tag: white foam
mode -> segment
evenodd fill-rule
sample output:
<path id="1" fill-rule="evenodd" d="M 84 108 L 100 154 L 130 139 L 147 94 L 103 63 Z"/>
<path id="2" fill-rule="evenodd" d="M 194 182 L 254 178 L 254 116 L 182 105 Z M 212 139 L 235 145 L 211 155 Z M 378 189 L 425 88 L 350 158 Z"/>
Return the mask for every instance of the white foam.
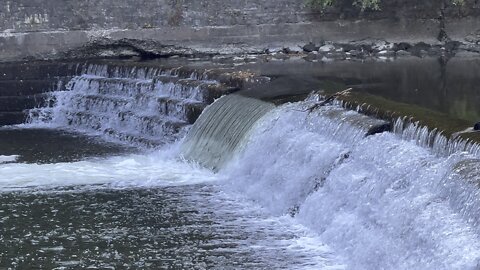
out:
<path id="1" fill-rule="evenodd" d="M 163 152 L 146 155 L 132 155 L 69 163 L 42 165 L 20 164 L 0 164 L 0 191 L 19 188 L 106 184 L 112 187 L 182 185 L 226 180 L 223 186 L 229 195 L 241 194 L 276 216 L 295 214 L 294 221 L 309 228 L 316 233 L 316 237 L 299 238 L 297 244 L 290 243 L 292 249 L 304 248 L 308 250 L 318 248 L 318 252 L 332 254 L 333 261 L 342 258 L 341 263 L 330 266 L 343 268 L 343 260 L 349 269 L 480 269 L 480 231 L 477 225 L 480 210 L 470 206 L 478 205 L 479 198 L 475 192 L 466 192 L 479 187 L 460 181 L 453 172 L 457 162 L 470 158 L 466 153 L 455 153 L 447 157 L 435 155 L 432 151 L 418 143 L 390 133 L 379 134 L 365 138 L 365 131 L 341 121 L 322 116 L 322 110 L 339 110 L 335 108 L 325 107 L 314 113 L 305 112 L 301 104 L 290 104 L 276 109 L 258 122 L 251 133 L 251 137 L 243 142 L 245 148 L 237 152 L 235 157 L 218 175 L 190 164 L 178 161 Z"/>
<path id="2" fill-rule="evenodd" d="M 0 164 L 5 163 L 11 162 L 15 162 L 19 157 L 18 155 L 7 155 L 9 156 L 4 155 L 0 155 Z"/>
<path id="3" fill-rule="evenodd" d="M 60 87 L 55 91 L 50 93 L 49 106 L 29 110 L 28 124 L 21 127 L 59 128 L 67 129 L 92 135 L 99 135 L 109 141 L 119 142 L 141 146 L 153 146 L 174 141 L 181 137 L 188 128 L 190 119 L 189 104 L 203 104 L 205 98 L 200 87 L 190 86 L 179 83 L 164 83 L 152 78 L 160 70 L 144 68 L 116 68 L 105 65 L 88 65 L 85 69 L 86 74 L 72 78 L 64 87 Z"/>
<path id="4" fill-rule="evenodd" d="M 449 196 L 442 192 L 441 182 L 451 168 L 453 160 L 436 158 L 426 150 L 411 143 L 399 140 L 389 133 L 369 138 L 353 148 L 349 159 L 330 173 L 323 187 L 309 197 L 300 209 L 298 220 L 319 233 L 322 239 L 336 250 L 341 250 L 349 255 L 350 264 L 358 269 L 476 269 L 480 256 L 480 240 L 476 232 L 454 207 Z"/>
<path id="5" fill-rule="evenodd" d="M 251 140 L 246 143 L 246 151 L 241 157 L 230 163 L 228 168 L 223 171 L 231 179 L 230 183 L 234 188 L 246 193 L 253 199 L 259 202 L 275 214 L 281 214 L 300 206 L 308 195 L 326 176 L 333 165 L 341 160 L 347 152 L 347 148 L 339 143 L 333 142 L 320 133 L 308 129 L 308 125 L 304 125 L 306 113 L 295 111 L 286 112 L 282 110 L 277 110 L 266 117 L 261 124 L 257 125 Z"/>
<path id="6" fill-rule="evenodd" d="M 214 181 L 217 179 L 213 173 L 207 170 L 194 165 L 178 161 L 172 158 L 167 157 L 163 157 L 159 154 L 151 154 L 147 155 L 132 155 L 113 157 L 104 159 L 90 160 L 68 163 L 44 164 L 25 164 L 17 163 L 0 165 L 0 191 L 9 191 L 13 189 L 32 188 L 46 188 L 64 186 L 90 185 L 107 184 L 114 187 L 122 187 L 133 186 L 140 187 L 195 184 L 205 182 Z"/>
<path id="7" fill-rule="evenodd" d="M 412 141 L 407 141 L 392 133 L 377 134 L 369 137 L 359 136 L 356 128 L 318 116 L 314 117 L 298 110 L 292 110 L 295 106 L 287 105 L 277 109 L 258 123 L 243 151 L 220 173 L 227 179 L 226 189 L 234 193 L 239 193 L 263 206 L 275 215 L 298 213 L 294 219 L 318 233 L 318 245 L 327 245 L 338 255 L 345 258 L 349 269 L 480 269 L 480 239 L 476 216 L 480 215 L 480 209 L 466 208 L 472 205 L 478 205 L 478 192 L 465 192 L 479 188 L 451 175 L 458 161 L 469 158 L 469 154 L 457 153 L 447 157 L 437 156 L 430 150 Z M 446 183 L 458 181 L 455 185 Z"/>

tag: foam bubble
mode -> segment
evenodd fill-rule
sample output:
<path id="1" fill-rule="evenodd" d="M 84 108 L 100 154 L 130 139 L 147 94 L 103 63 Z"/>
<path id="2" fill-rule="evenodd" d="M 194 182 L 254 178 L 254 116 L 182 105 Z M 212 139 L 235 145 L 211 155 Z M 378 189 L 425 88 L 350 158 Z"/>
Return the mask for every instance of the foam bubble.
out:
<path id="1" fill-rule="evenodd" d="M 0 155 L 0 164 L 11 162 L 15 162 L 19 157 L 18 155 Z"/>
<path id="2" fill-rule="evenodd" d="M 33 187 L 39 188 L 66 186 L 89 185 L 107 184 L 118 187 L 127 186 L 138 186 L 143 187 L 150 186 L 183 185 L 214 181 L 216 180 L 215 175 L 210 171 L 191 164 L 182 162 L 170 157 L 164 157 L 160 154 L 153 153 L 144 155 L 134 154 L 123 156 L 112 157 L 104 159 L 95 159 L 69 163 L 43 164 L 28 164 L 16 163 L 0 165 L 0 191 Z"/>

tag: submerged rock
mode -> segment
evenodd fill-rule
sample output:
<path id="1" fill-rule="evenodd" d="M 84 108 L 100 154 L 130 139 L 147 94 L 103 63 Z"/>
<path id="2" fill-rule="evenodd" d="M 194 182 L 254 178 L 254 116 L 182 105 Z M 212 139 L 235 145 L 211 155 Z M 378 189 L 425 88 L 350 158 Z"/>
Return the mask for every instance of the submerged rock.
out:
<path id="1" fill-rule="evenodd" d="M 379 40 L 372 45 L 372 49 L 375 51 L 381 52 L 382 51 L 390 51 L 394 48 L 394 44 L 381 40 Z"/>
<path id="2" fill-rule="evenodd" d="M 410 44 L 405 42 L 401 42 L 399 43 L 395 43 L 393 47 L 393 50 L 396 51 L 407 51 L 413 46 Z"/>
<path id="3" fill-rule="evenodd" d="M 341 44 L 341 47 L 343 51 L 348 52 L 353 51 L 358 49 L 358 47 L 352 44 L 351 44 L 345 43 L 347 44 Z"/>
<path id="4" fill-rule="evenodd" d="M 401 56 L 408 56 L 412 55 L 408 52 L 404 50 L 400 50 L 396 52 L 396 55 L 400 57 Z"/>
<path id="5" fill-rule="evenodd" d="M 474 44 L 480 44 L 480 30 L 478 30 L 472 33 L 471 33 L 465 37 L 465 41 Z"/>
<path id="6" fill-rule="evenodd" d="M 325 45 L 319 48 L 319 51 L 322 52 L 330 52 L 335 50 L 335 46 L 330 44 L 326 44 L 328 45 Z"/>
<path id="7" fill-rule="evenodd" d="M 312 52 L 311 51 L 308 55 L 303 58 L 305 60 L 310 62 L 313 61 L 318 60 L 318 55 Z"/>
<path id="8" fill-rule="evenodd" d="M 386 132 L 392 130 L 392 125 L 390 122 L 384 121 L 385 122 L 380 122 L 374 125 L 373 125 L 369 128 L 367 133 L 366 136 L 374 135 L 374 134 Z"/>
<path id="9" fill-rule="evenodd" d="M 395 56 L 395 52 L 394 51 L 386 50 L 382 50 L 384 51 L 379 51 L 377 54 L 377 56 L 384 57 L 391 57 Z"/>
<path id="10" fill-rule="evenodd" d="M 412 47 L 407 50 L 409 52 L 413 55 L 417 56 L 421 56 L 426 55 L 429 50 L 430 50 L 432 46 L 423 42 L 419 42 Z"/>
<path id="11" fill-rule="evenodd" d="M 429 56 L 439 56 L 443 54 L 444 52 L 444 50 L 439 46 L 432 46 L 428 52 L 427 52 Z"/>
<path id="12" fill-rule="evenodd" d="M 354 50 L 350 51 L 347 55 L 351 56 L 351 57 L 359 59 L 363 59 L 367 56 L 365 52 L 357 50 Z"/>
<path id="13" fill-rule="evenodd" d="M 347 56 L 345 53 L 341 52 L 334 52 L 330 53 L 327 53 L 326 56 L 328 58 L 336 60 L 344 60 L 348 57 Z"/>
<path id="14" fill-rule="evenodd" d="M 445 50 L 448 52 L 453 52 L 455 51 L 460 47 L 461 43 L 462 42 L 456 41 L 450 41 L 445 44 Z"/>
<path id="15" fill-rule="evenodd" d="M 315 44 L 311 42 L 302 47 L 303 51 L 304 51 L 309 53 L 314 51 L 318 51 L 320 47 L 315 45 Z"/>
<path id="16" fill-rule="evenodd" d="M 480 122 L 477 122 L 474 126 L 474 130 L 479 131 L 480 129 Z"/>
<path id="17" fill-rule="evenodd" d="M 299 53 L 299 50 L 297 48 L 291 47 L 284 47 L 282 50 L 283 53 L 286 54 L 294 54 Z"/>

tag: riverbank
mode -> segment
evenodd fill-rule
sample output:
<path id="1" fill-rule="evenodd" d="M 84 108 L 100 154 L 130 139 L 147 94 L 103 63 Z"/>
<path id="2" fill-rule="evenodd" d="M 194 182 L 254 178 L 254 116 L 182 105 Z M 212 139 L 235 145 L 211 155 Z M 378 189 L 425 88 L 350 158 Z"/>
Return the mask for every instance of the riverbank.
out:
<path id="1" fill-rule="evenodd" d="M 85 59 L 90 58 L 140 57 L 146 59 L 162 57 L 183 56 L 274 53 L 278 52 L 333 53 L 335 58 L 362 58 L 371 54 L 387 57 L 393 55 L 428 55 L 479 54 L 480 30 L 479 24 L 480 8 L 476 0 L 466 0 L 463 5 L 454 5 L 449 2 L 430 0 L 420 2 L 413 0 L 383 0 L 379 10 L 362 10 L 352 4 L 352 0 L 339 0 L 332 6 L 322 10 L 313 9 L 300 0 L 261 1 L 257 0 L 245 2 L 232 0 L 198 1 L 187 0 L 175 1 L 125 0 L 113 3 L 107 0 L 98 1 L 93 9 L 84 1 L 37 1 L 33 3 L 27 0 L 13 1 L 8 0 L 0 4 L 0 61 Z"/>

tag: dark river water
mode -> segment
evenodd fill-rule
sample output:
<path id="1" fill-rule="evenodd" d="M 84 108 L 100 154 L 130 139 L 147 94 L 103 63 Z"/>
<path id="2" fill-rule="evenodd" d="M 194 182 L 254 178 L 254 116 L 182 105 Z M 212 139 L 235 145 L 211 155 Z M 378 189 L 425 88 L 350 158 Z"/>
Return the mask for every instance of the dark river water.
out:
<path id="1" fill-rule="evenodd" d="M 299 244 L 294 243 L 306 232 L 290 223 L 287 218 L 272 218 L 254 207 L 248 207 L 228 198 L 211 185 L 188 185 L 188 186 L 142 189 L 128 188 L 116 189 L 96 187 L 76 187 L 44 191 L 30 191 L 26 193 L 1 193 L 0 220 L 0 267 L 7 269 L 133 269 L 289 269 L 296 267 L 318 266 L 318 255 Z"/>
<path id="2" fill-rule="evenodd" d="M 258 64 L 247 64 L 245 69 L 254 71 L 276 78 L 286 78 L 274 88 L 268 89 L 274 92 L 293 93 L 308 90 L 342 90 L 350 87 L 357 93 L 366 97 L 367 102 L 372 96 L 380 97 L 392 102 L 414 106 L 440 113 L 449 118 L 466 120 L 474 123 L 480 121 L 480 92 L 479 88 L 480 82 L 480 58 L 463 58 L 443 59 L 429 58 L 423 59 L 414 57 L 388 61 L 370 61 L 364 62 L 356 61 L 322 62 L 307 63 L 303 61 L 292 61 L 287 64 L 277 61 Z"/>
<path id="3" fill-rule="evenodd" d="M 26 129 L 14 127 L 8 127 L 6 128 L 0 128 L 0 151 L 1 155 L 18 155 L 17 162 L 32 163 L 53 163 L 78 161 L 88 157 L 105 157 L 121 153 L 125 153 L 139 151 L 132 147 L 106 142 L 98 137 L 87 136 L 77 133 L 61 130 L 34 128 Z"/>

